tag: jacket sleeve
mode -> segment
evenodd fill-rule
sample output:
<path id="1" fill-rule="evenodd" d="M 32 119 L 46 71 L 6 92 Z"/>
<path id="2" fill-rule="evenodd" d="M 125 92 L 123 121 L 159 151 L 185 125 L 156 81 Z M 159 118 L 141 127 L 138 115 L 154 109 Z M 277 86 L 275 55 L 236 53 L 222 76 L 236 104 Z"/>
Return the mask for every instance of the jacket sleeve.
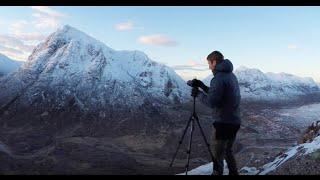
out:
<path id="1" fill-rule="evenodd" d="M 207 106 L 211 108 L 213 108 L 217 106 L 220 102 L 222 98 L 223 94 L 223 88 L 224 90 L 223 83 L 223 82 L 216 79 L 212 79 L 210 83 L 210 86 L 207 94 L 206 94 L 201 91 L 200 90 L 199 97 L 200 101 Z"/>

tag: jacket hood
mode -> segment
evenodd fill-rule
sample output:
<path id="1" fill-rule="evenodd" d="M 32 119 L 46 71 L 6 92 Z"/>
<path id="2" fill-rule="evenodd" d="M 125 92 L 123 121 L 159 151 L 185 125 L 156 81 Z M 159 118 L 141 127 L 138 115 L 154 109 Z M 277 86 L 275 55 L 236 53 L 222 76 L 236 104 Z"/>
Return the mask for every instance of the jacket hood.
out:
<path id="1" fill-rule="evenodd" d="M 230 60 L 226 59 L 222 61 L 218 64 L 217 64 L 213 73 L 215 74 L 217 72 L 224 72 L 229 73 L 233 71 L 233 65 Z"/>

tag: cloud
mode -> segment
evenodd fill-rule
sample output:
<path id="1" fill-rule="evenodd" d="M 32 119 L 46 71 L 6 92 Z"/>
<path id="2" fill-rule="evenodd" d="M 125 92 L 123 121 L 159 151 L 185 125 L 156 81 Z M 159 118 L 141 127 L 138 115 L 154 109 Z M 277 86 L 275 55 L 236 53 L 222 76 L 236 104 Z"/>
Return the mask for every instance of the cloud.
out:
<path id="1" fill-rule="evenodd" d="M 176 71 L 176 73 L 186 81 L 189 80 L 196 78 L 200 80 L 202 80 L 212 73 L 208 72 L 202 72 L 196 71 L 198 72 L 192 72 L 185 70 L 187 71 Z"/>
<path id="2" fill-rule="evenodd" d="M 26 51 L 28 52 L 33 50 L 34 46 L 25 44 L 24 42 L 14 37 L 6 35 L 0 35 L 0 44 L 5 45 L 3 46 L 14 48 L 22 51 Z"/>
<path id="3" fill-rule="evenodd" d="M 60 23 L 59 19 L 58 18 L 46 15 L 47 14 L 33 13 L 35 14 L 31 14 L 37 19 L 34 21 L 33 22 L 36 28 L 40 29 L 44 29 L 49 28 L 54 29 L 58 27 Z"/>
<path id="4" fill-rule="evenodd" d="M 208 65 L 204 63 L 200 63 L 192 60 L 190 60 L 185 63 L 187 64 L 181 65 L 175 65 L 170 67 L 174 69 L 175 70 L 184 70 L 201 71 L 208 71 Z"/>
<path id="5" fill-rule="evenodd" d="M 35 46 L 26 44 L 22 41 L 12 36 L 4 35 L 0 35 L 0 52 L 12 58 L 19 60 L 26 60 L 28 55 L 31 53 Z"/>
<path id="6" fill-rule="evenodd" d="M 15 55 L 22 55 L 23 53 L 23 51 L 8 47 L 0 45 L 0 52 L 1 52 L 5 54 L 10 53 L 8 54 Z"/>
<path id="7" fill-rule="evenodd" d="M 26 57 L 30 54 L 27 54 L 27 53 L 20 50 L 4 46 L 0 45 L 0 53 L 1 53 L 7 56 L 12 59 L 16 60 L 20 60 L 24 61 L 28 58 Z"/>
<path id="8" fill-rule="evenodd" d="M 67 15 L 59 12 L 47 6 L 31 6 L 31 10 L 32 9 L 36 12 L 31 15 L 36 19 L 32 22 L 34 24 L 35 28 L 41 29 L 45 29 L 49 28 L 56 29 L 60 24 L 60 19 L 63 18 L 68 17 Z"/>
<path id="9" fill-rule="evenodd" d="M 46 35 L 40 34 L 35 32 L 33 33 L 24 33 L 20 32 L 20 33 L 15 34 L 16 37 L 22 40 L 27 41 L 41 41 L 45 39 L 46 37 Z"/>
<path id="10" fill-rule="evenodd" d="M 55 17 L 66 17 L 66 15 L 57 11 L 54 10 L 47 6 L 31 6 L 31 9 L 35 10 L 44 14 L 47 14 L 48 16 Z"/>
<path id="11" fill-rule="evenodd" d="M 120 23 L 116 25 L 115 26 L 116 29 L 120 31 L 124 31 L 133 30 L 134 28 L 134 24 L 133 23 L 129 21 L 130 22 L 126 22 Z"/>
<path id="12" fill-rule="evenodd" d="M 154 35 L 143 36 L 139 37 L 138 41 L 143 44 L 152 45 L 162 46 L 166 46 L 170 47 L 177 46 L 178 44 L 175 40 L 171 39 L 168 37 L 164 35 L 158 34 Z"/>
<path id="13" fill-rule="evenodd" d="M 23 41 L 40 41 L 44 39 L 45 39 L 46 35 L 42 34 L 41 34 L 38 32 L 22 32 L 24 31 L 29 27 L 27 26 L 32 26 L 32 24 L 30 24 L 26 21 L 24 20 L 22 20 L 12 23 L 9 28 L 12 33 L 12 35 L 18 39 L 22 40 Z"/>
<path id="14" fill-rule="evenodd" d="M 25 28 L 28 24 L 28 22 L 24 20 L 18 20 L 20 21 L 14 22 L 14 23 L 10 25 L 10 30 L 14 31 L 18 31 L 16 30 L 20 31 Z"/>
<path id="15" fill-rule="evenodd" d="M 187 61 L 187 63 L 188 65 L 196 67 L 196 66 L 201 67 L 208 67 L 208 64 L 203 63 L 199 63 L 199 62 L 192 60 L 191 60 Z"/>
<path id="16" fill-rule="evenodd" d="M 174 65 L 176 66 L 171 66 L 171 68 L 173 68 L 175 70 L 185 70 L 200 71 L 208 71 L 208 68 L 198 68 L 188 65 Z"/>
<path id="17" fill-rule="evenodd" d="M 129 31 L 135 29 L 145 29 L 142 27 L 137 27 L 133 22 L 129 21 L 125 22 L 123 22 L 115 25 L 115 29 L 119 31 Z"/>
<path id="18" fill-rule="evenodd" d="M 34 18 L 29 21 L 23 20 L 16 21 L 9 25 L 10 33 L 5 35 L 0 35 L 0 42 L 1 46 L 0 48 L 0 52 L 12 58 L 22 60 L 26 60 L 28 55 L 30 55 L 36 44 L 45 39 L 50 32 L 56 29 L 60 26 L 60 22 L 62 18 L 69 17 L 65 14 L 57 11 L 50 7 L 46 6 L 32 6 L 31 8 L 33 11 L 31 15 Z"/>
<path id="19" fill-rule="evenodd" d="M 286 47 L 289 49 L 298 49 L 298 46 L 294 44 L 290 44 Z"/>
<path id="20" fill-rule="evenodd" d="M 6 35 L 0 35 L 0 45 L 1 43 L 0 51 L 4 54 L 12 58 L 12 57 L 16 59 L 22 60 L 26 60 L 28 55 L 30 55 L 36 44 L 45 39 L 48 33 L 54 30 L 59 26 L 60 26 L 60 22 L 62 18 L 68 17 L 67 15 L 59 12 L 50 7 L 46 6 L 32 6 L 31 8 L 33 11 L 32 15 L 33 19 L 29 21 L 23 20 L 16 21 L 9 25 L 10 34 Z"/>

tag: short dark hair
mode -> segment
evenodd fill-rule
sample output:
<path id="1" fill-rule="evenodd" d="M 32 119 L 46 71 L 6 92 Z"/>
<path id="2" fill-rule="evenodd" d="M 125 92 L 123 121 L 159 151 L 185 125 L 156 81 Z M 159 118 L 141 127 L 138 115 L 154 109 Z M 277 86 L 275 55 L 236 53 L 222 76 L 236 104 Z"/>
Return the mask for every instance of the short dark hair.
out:
<path id="1" fill-rule="evenodd" d="M 212 60 L 213 59 L 217 61 L 217 63 L 222 62 L 220 61 L 224 60 L 224 57 L 222 53 L 218 51 L 214 51 L 207 56 L 207 60 Z"/>

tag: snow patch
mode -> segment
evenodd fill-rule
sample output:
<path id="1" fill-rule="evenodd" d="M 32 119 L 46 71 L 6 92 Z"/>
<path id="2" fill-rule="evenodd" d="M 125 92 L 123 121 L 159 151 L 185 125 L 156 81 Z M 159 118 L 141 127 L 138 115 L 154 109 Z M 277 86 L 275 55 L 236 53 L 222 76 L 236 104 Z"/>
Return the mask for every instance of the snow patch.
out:
<path id="1" fill-rule="evenodd" d="M 207 164 L 206 164 L 198 167 L 189 171 L 188 171 L 187 175 L 211 175 L 213 171 L 213 164 L 212 162 Z M 224 170 L 223 175 L 228 175 L 229 172 L 226 161 L 224 159 Z M 177 174 L 180 175 L 184 175 L 186 174 L 185 172 L 183 173 Z"/>

